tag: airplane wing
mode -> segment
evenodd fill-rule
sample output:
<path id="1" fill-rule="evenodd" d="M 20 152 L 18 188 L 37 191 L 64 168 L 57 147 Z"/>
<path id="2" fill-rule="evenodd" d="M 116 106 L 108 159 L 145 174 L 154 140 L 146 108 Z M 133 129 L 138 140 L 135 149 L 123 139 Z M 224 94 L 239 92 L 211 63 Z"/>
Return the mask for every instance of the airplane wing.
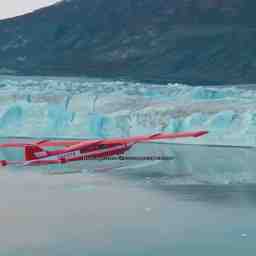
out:
<path id="1" fill-rule="evenodd" d="M 172 139 L 185 138 L 192 137 L 196 138 L 208 134 L 208 131 L 196 131 L 192 132 L 188 132 L 166 133 L 158 133 L 151 135 L 146 135 L 136 136 L 125 138 L 108 138 L 104 139 L 80 140 L 63 140 L 57 141 L 59 140 L 53 141 L 50 140 L 46 141 L 41 142 L 43 143 L 38 144 L 36 144 L 41 146 L 39 147 L 63 146 L 71 146 L 76 145 L 80 143 L 88 143 L 88 146 L 98 144 L 106 144 L 104 145 L 116 144 L 135 143 L 151 141 L 155 140 Z"/>
<path id="2" fill-rule="evenodd" d="M 107 139 L 87 141 L 83 141 L 75 145 L 70 147 L 63 151 L 63 153 L 71 152 L 82 147 L 89 147 L 93 145 L 107 145 L 105 146 L 116 144 L 120 146 L 120 144 L 130 144 L 129 146 L 133 145 L 140 142 L 145 142 L 154 140 L 169 139 L 183 138 L 192 137 L 199 137 L 204 135 L 208 133 L 207 131 L 198 131 L 194 132 L 190 132 L 168 133 L 157 133 L 152 135 L 146 136 L 136 136 L 127 138 L 113 139 Z M 73 160 L 62 158 L 64 159 L 50 160 L 39 159 L 35 157 L 30 159 L 23 165 L 27 166 L 31 166 L 44 165 L 61 163 L 62 164 L 75 161 L 80 161 L 81 156 L 78 156 L 76 160 L 72 159 Z M 110 152 L 114 149 L 111 147 L 107 149 L 99 149 L 92 152 L 90 156 L 98 156 L 109 151 Z M 59 155 L 62 152 L 58 152 Z M 57 152 L 54 152 L 54 156 L 55 154 Z"/>
<path id="3" fill-rule="evenodd" d="M 35 141 L 25 142 L 18 142 L 17 143 L 18 139 L 13 142 L 8 143 L 0 144 L 0 148 L 22 148 L 28 145 L 36 145 L 42 147 L 42 148 L 47 147 L 69 147 L 83 143 L 88 143 L 88 146 L 96 144 L 106 144 L 104 145 L 117 144 L 132 143 L 145 142 L 154 140 L 173 139 L 182 138 L 195 137 L 199 137 L 204 135 L 208 133 L 207 131 L 196 131 L 194 132 L 188 132 L 166 133 L 158 133 L 151 135 L 146 135 L 136 136 L 125 138 L 102 139 L 95 139 L 89 140 L 91 139 L 59 139 L 48 139 Z"/>
<path id="4" fill-rule="evenodd" d="M 41 147 L 69 147 L 80 143 L 84 141 L 82 140 L 43 140 L 45 141 L 40 141 L 35 143 L 35 145 L 37 145 Z"/>
<path id="5" fill-rule="evenodd" d="M 29 145 L 26 143 L 3 143 L 5 144 L 0 144 L 0 148 L 22 148 L 26 145 Z"/>
<path id="6" fill-rule="evenodd" d="M 22 148 L 28 145 L 36 145 L 42 147 L 67 147 L 75 145 L 80 143 L 84 140 L 52 140 L 54 141 L 48 140 L 42 140 L 44 141 L 39 141 L 21 142 L 13 142 L 0 144 L 0 148 Z"/>
<path id="7" fill-rule="evenodd" d="M 157 133 L 152 135 L 144 136 L 145 135 L 140 136 L 136 136 L 127 138 L 113 139 L 107 139 L 103 140 L 103 144 L 109 145 L 107 144 L 124 143 L 135 143 L 151 141 L 157 140 L 170 139 L 186 138 L 190 137 L 194 137 L 194 138 L 202 136 L 208 134 L 208 131 L 196 131 L 194 132 L 187 132 L 167 133 Z"/>
<path id="8" fill-rule="evenodd" d="M 25 148 L 30 146 L 45 152 L 49 157 L 51 152 L 55 156 L 56 152 L 49 151 L 45 151 L 41 148 L 46 147 L 54 147 L 63 146 L 69 148 L 62 149 L 63 153 L 71 152 L 78 149 L 92 146 L 95 145 L 102 145 L 106 146 L 116 144 L 118 145 L 123 144 L 130 144 L 129 146 L 133 145 L 140 142 L 144 142 L 156 140 L 169 139 L 185 138 L 192 137 L 199 137 L 204 135 L 208 133 L 207 131 L 196 131 L 194 132 L 189 132 L 167 133 L 157 133 L 152 135 L 146 136 L 145 135 L 126 138 L 101 139 L 91 140 L 54 140 L 52 141 L 47 139 L 34 142 L 27 143 L 21 142 L 22 143 L 16 142 L 12 143 L 0 144 L 0 148 L 7 148 L 11 147 L 16 148 L 18 147 Z M 27 166 L 35 165 L 62 164 L 67 163 L 68 159 L 46 160 L 35 157 L 30 157 L 29 160 L 21 161 L 12 161 L 0 160 L 0 166 L 12 165 L 12 164 L 16 165 L 19 164 Z M 33 149 L 28 152 L 33 154 Z M 57 153 L 61 155 L 60 149 Z M 109 149 L 102 149 L 104 152 Z M 109 148 L 110 152 L 113 149 Z M 102 153 L 100 149 L 99 153 Z M 94 152 L 94 154 L 98 153 L 98 152 Z"/>

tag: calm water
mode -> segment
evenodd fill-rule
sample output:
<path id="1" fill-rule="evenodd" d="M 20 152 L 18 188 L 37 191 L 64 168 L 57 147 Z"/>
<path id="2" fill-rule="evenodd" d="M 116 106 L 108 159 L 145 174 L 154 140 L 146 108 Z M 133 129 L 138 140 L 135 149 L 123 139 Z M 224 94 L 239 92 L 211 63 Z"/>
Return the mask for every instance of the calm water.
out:
<path id="1" fill-rule="evenodd" d="M 82 174 L 57 176 L 31 173 L 8 173 L 3 171 L 0 178 L 0 224 L 1 228 L 0 255 L 125 255 L 252 255 L 256 248 L 255 240 L 256 232 L 255 214 L 256 210 L 256 187 L 252 185 L 165 185 L 152 182 L 149 177 L 137 180 L 105 174 Z"/>

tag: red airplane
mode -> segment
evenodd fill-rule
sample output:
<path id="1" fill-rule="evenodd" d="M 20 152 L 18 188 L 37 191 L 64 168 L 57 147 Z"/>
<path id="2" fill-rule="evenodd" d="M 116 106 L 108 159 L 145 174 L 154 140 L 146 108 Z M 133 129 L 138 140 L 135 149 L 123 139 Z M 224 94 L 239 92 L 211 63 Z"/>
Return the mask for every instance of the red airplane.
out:
<path id="1" fill-rule="evenodd" d="M 197 131 L 193 132 L 164 133 L 159 133 L 147 136 L 137 136 L 125 138 L 102 139 L 90 140 L 43 140 L 31 143 L 22 143 L 16 142 L 12 143 L 0 144 L 0 148 L 24 148 L 24 160 L 20 161 L 16 161 L 0 160 L 0 166 L 16 165 L 27 166 L 37 166 L 55 164 L 64 164 L 77 161 L 85 161 L 89 159 L 101 159 L 107 157 L 124 154 L 128 150 L 137 143 L 167 139 L 172 139 L 192 137 L 199 137 L 209 133 L 206 131 Z M 50 147 L 62 147 L 59 149 L 49 150 Z"/>

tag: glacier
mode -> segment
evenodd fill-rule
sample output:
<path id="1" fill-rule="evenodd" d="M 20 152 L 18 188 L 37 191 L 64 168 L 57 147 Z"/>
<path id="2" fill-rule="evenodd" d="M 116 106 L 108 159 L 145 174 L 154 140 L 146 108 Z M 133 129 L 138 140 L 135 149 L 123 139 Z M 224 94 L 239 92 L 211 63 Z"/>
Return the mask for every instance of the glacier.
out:
<path id="1" fill-rule="evenodd" d="M 168 84 L 164 85 L 137 83 L 133 82 L 80 78 L 17 77 L 1 76 L 0 81 L 0 136 L 46 136 L 102 138 L 114 136 L 119 137 L 163 131 L 174 132 L 201 129 L 209 130 L 209 135 L 192 142 L 197 143 L 228 145 L 254 146 L 256 142 L 255 136 L 256 126 L 256 103 L 255 99 L 256 93 L 252 86 L 233 86 L 219 87 L 191 86 L 180 84 Z"/>
<path id="2" fill-rule="evenodd" d="M 162 131 L 174 132 L 204 129 L 209 131 L 209 134 L 200 138 L 182 139 L 150 144 L 150 147 L 144 144 L 137 145 L 128 154 L 133 155 L 146 155 L 169 156 L 173 157 L 174 161 L 131 162 L 127 163 L 123 161 L 120 166 L 115 166 L 120 175 L 124 175 L 147 178 L 152 182 L 156 181 L 164 184 L 205 183 L 256 183 L 256 175 L 254 174 L 256 137 L 256 103 L 255 99 L 256 93 L 253 85 L 207 87 L 203 86 L 193 86 L 172 83 L 166 85 L 84 78 L 26 77 L 0 76 L 0 141 L 7 137 L 20 136 L 39 137 L 94 138 L 123 137 L 142 134 L 149 134 Z M 10 150 L 0 151 L 1 159 L 12 158 L 14 153 Z M 18 152 L 14 158 L 22 158 L 22 152 Z M 88 163 L 88 170 L 93 169 L 93 163 Z"/>

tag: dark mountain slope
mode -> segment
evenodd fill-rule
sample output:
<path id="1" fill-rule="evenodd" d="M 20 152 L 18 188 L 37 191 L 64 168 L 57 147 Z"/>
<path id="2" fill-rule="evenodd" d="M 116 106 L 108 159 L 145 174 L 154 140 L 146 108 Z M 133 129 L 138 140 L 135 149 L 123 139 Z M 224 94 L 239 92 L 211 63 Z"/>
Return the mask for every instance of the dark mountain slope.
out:
<path id="1" fill-rule="evenodd" d="M 130 79 L 157 81 L 176 81 L 188 83 L 256 83 L 256 49 L 255 45 L 256 37 L 256 21 L 254 17 L 256 2 L 247 0 L 103 0 L 68 0 L 29 14 L 0 22 L 0 69 L 1 73 L 14 72 L 19 74 L 56 75 L 85 75 L 107 77 L 124 77 Z"/>

